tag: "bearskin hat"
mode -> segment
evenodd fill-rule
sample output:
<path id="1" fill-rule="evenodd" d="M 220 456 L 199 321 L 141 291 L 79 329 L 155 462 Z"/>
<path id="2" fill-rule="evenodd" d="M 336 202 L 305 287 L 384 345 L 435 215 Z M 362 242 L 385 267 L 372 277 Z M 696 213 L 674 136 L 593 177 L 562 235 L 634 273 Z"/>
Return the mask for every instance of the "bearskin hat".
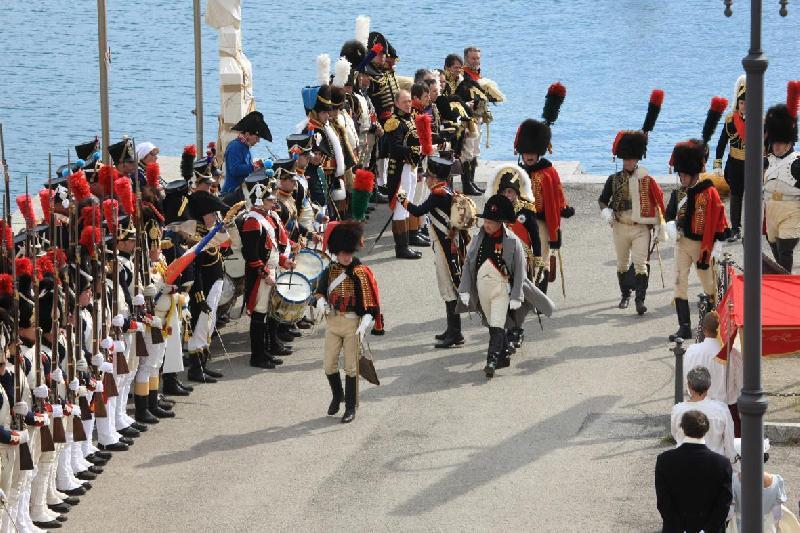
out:
<path id="1" fill-rule="evenodd" d="M 647 135 L 642 130 L 628 130 L 626 131 L 620 131 L 617 135 L 612 150 L 613 155 L 621 159 L 633 159 L 640 160 L 645 156 L 647 147 L 648 139 Z"/>
<path id="2" fill-rule="evenodd" d="M 365 45 L 356 40 L 350 40 L 345 42 L 340 51 L 339 56 L 345 58 L 353 68 L 361 63 L 366 55 L 367 51 Z"/>
<path id="3" fill-rule="evenodd" d="M 768 109 L 765 118 L 766 141 L 770 144 L 777 142 L 788 143 L 795 143 L 798 139 L 798 132 L 797 121 L 791 114 L 786 104 L 779 104 Z"/>
<path id="4" fill-rule="evenodd" d="M 328 239 L 327 245 L 331 254 L 337 254 L 340 252 L 354 253 L 360 248 L 364 230 L 363 223 L 355 221 L 344 221 L 339 223 L 332 229 Z"/>
<path id="5" fill-rule="evenodd" d="M 703 170 L 705 166 L 706 154 L 706 145 L 701 141 L 694 139 L 693 139 L 676 144 L 672 154 L 671 163 L 676 172 L 694 175 L 700 174 Z"/>
<path id="6" fill-rule="evenodd" d="M 549 125 L 534 119 L 527 119 L 520 124 L 517 132 L 514 144 L 514 149 L 516 154 L 535 153 L 541 156 L 545 154 L 549 148 L 552 134 Z"/>

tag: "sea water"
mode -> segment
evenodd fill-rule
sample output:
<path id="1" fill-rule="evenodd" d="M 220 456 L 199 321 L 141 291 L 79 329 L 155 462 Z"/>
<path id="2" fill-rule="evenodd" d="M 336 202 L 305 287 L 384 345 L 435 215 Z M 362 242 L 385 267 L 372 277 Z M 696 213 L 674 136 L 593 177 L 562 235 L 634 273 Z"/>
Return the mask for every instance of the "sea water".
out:
<path id="1" fill-rule="evenodd" d="M 253 65 L 256 107 L 263 112 L 276 140 L 268 146 L 280 157 L 286 154 L 285 137 L 303 116 L 300 88 L 315 81 L 315 57 L 325 51 L 335 61 L 342 43 L 354 36 L 354 18 L 363 14 L 372 17 L 372 29 L 384 33 L 399 53 L 398 74 L 411 75 L 419 67 L 441 67 L 447 53 L 460 53 L 467 44 L 481 47 L 483 74 L 497 82 L 508 100 L 494 109 L 490 147 L 482 150 L 485 159 L 513 159 L 513 139 L 519 121 L 540 116 L 548 84 L 560 80 L 568 91 L 558 122 L 553 127 L 553 159 L 580 161 L 584 170 L 598 175 L 615 171 L 610 149 L 617 129 L 641 127 L 651 89 L 662 88 L 667 95 L 644 162 L 653 173 L 666 174 L 670 150 L 676 141 L 699 136 L 711 98 L 717 94 L 732 100 L 733 85 L 749 47 L 749 2 L 736 0 L 733 17 L 725 18 L 723 0 L 552 0 L 385 2 L 314 2 L 243 0 L 243 49 Z M 96 0 L 40 1 L 3 0 L 0 12 L 0 120 L 3 124 L 13 192 L 22 192 L 24 176 L 29 175 L 33 192 L 47 179 L 47 155 L 52 152 L 56 164 L 66 163 L 67 149 L 100 134 Z M 155 143 L 164 154 L 179 155 L 184 145 L 195 142 L 192 1 L 154 0 L 131 2 L 107 0 L 108 41 L 112 54 L 109 88 L 112 143 L 124 134 Z M 764 1 L 764 49 L 770 61 L 766 76 L 766 104 L 784 101 L 786 80 L 800 78 L 800 7 L 790 2 L 788 18 L 779 17 L 777 0 Z M 206 142 L 216 139 L 219 105 L 217 31 L 203 24 L 204 125 Z M 263 142 L 253 149 L 256 157 L 270 157 Z"/>

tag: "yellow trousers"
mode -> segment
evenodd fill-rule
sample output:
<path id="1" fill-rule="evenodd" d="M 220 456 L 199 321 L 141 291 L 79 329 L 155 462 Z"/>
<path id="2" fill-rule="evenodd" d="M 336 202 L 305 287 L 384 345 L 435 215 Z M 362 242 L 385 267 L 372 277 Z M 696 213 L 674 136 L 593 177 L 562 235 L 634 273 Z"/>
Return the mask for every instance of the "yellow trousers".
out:
<path id="1" fill-rule="evenodd" d="M 338 372 L 339 355 L 343 352 L 344 364 L 344 369 L 347 376 L 354 378 L 357 374 L 357 369 L 359 349 L 359 339 L 356 332 L 361 319 L 357 316 L 349 316 L 340 314 L 330 313 L 327 317 L 327 322 L 324 346 L 324 370 L 326 374 L 333 374 Z"/>
<path id="2" fill-rule="evenodd" d="M 701 254 L 701 242 L 692 240 L 681 236 L 678 240 L 675 250 L 676 278 L 674 292 L 674 297 L 680 299 L 688 299 L 688 282 L 690 270 L 700 258 Z M 716 285 L 712 267 L 705 270 L 695 269 L 699 279 L 705 293 L 715 298 L 716 296 Z"/>

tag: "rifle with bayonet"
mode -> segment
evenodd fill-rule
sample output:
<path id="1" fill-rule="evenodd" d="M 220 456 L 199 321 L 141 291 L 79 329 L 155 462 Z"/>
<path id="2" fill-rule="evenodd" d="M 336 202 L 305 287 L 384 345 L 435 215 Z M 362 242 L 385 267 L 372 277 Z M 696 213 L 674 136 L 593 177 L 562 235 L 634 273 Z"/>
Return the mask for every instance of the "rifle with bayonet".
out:
<path id="1" fill-rule="evenodd" d="M 111 329 L 115 343 L 114 354 L 115 369 L 117 375 L 128 375 L 130 372 L 125 352 L 116 352 L 116 342 L 122 340 L 123 331 L 121 327 L 113 324 L 113 319 L 119 315 L 119 271 L 118 250 L 119 218 L 118 202 L 113 200 L 110 202 L 112 214 L 110 222 L 114 222 L 108 228 L 113 228 L 112 243 L 112 277 L 111 312 L 112 320 Z"/>
<path id="2" fill-rule="evenodd" d="M 99 315 L 97 301 L 92 301 L 92 320 L 93 322 L 91 344 L 92 364 L 92 375 L 96 382 L 102 382 L 98 365 L 94 364 L 95 355 L 99 353 L 99 330 L 98 319 Z M 92 400 L 94 407 L 95 418 L 107 418 L 108 414 L 105 404 L 104 391 L 98 394 L 98 390 L 94 392 Z M 91 222 L 92 232 L 90 247 L 88 251 L 92 260 L 95 256 L 96 214 L 95 204 L 92 204 L 92 218 Z M 98 277 L 97 261 L 90 260 L 91 270 L 90 274 L 92 279 L 91 284 L 93 291 L 96 289 Z M 80 298 L 80 280 L 77 285 L 76 292 L 78 299 Z M 77 246 L 80 247 L 80 234 L 79 232 L 76 240 Z M 80 266 L 80 256 L 76 258 Z"/>
<path id="3" fill-rule="evenodd" d="M 98 322 L 97 326 L 98 330 L 98 336 L 102 336 L 103 339 L 108 339 L 108 335 L 110 319 L 107 315 L 108 307 L 108 291 L 104 227 L 102 223 L 99 223 L 99 228 L 95 229 L 95 235 L 99 229 L 100 242 L 94 244 L 98 261 L 98 273 L 100 277 L 100 305 Z M 117 397 L 119 394 L 113 371 L 107 371 L 103 373 L 103 385 L 106 398 Z M 113 340 L 107 349 L 106 361 L 113 365 L 114 349 Z M 116 289 L 116 284 L 112 284 L 112 288 Z"/>

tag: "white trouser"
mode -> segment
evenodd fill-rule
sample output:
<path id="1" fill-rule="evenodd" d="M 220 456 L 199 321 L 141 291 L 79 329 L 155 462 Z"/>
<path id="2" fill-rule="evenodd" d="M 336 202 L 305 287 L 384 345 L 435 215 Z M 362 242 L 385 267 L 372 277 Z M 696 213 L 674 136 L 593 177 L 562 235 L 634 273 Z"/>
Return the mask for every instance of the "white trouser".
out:
<path id="1" fill-rule="evenodd" d="M 163 360 L 166 346 L 164 342 L 156 344 L 152 343 L 152 337 L 148 331 L 145 335 L 145 345 L 147 350 L 148 356 L 140 360 L 135 379 L 136 383 L 148 383 L 151 377 L 157 377 Z"/>
<path id="2" fill-rule="evenodd" d="M 195 352 L 203 349 L 209 346 L 216 322 L 216 310 L 221 296 L 223 281 L 221 279 L 214 282 L 211 289 L 206 293 L 206 302 L 211 310 L 210 314 L 204 312 L 200 314 L 191 337 L 188 342 L 188 347 L 189 352 Z"/>
<path id="3" fill-rule="evenodd" d="M 402 170 L 399 188 L 407 193 L 408 198 L 414 198 L 417 182 L 417 173 L 415 168 L 408 164 L 404 164 Z M 393 213 L 393 220 L 396 220 L 400 221 L 408 219 L 410 213 L 397 201 Z"/>
<path id="4" fill-rule="evenodd" d="M 31 487 L 30 515 L 33 522 L 46 522 L 53 519 L 53 513 L 48 510 L 47 503 L 47 491 L 51 469 L 53 465 L 53 461 L 55 456 L 54 452 L 45 452 L 41 454 L 40 459 L 35 470 L 35 475 Z"/>
<path id="5" fill-rule="evenodd" d="M 95 419 L 93 414 L 88 420 L 81 420 L 87 437 L 86 441 L 80 443 L 83 456 L 85 457 L 91 454 L 95 451 L 95 447 L 93 446 L 92 441 L 95 424 Z"/>
<path id="6" fill-rule="evenodd" d="M 98 439 L 98 443 L 104 446 L 107 446 L 119 442 L 119 435 L 112 425 L 114 422 L 113 418 L 110 418 L 110 412 L 108 417 L 100 417 L 96 418 L 96 423 Z"/>
<path id="7" fill-rule="evenodd" d="M 376 160 L 376 180 L 378 185 L 382 186 L 386 186 L 386 177 L 388 166 L 388 158 L 380 158 Z"/>
<path id="8" fill-rule="evenodd" d="M 510 296 L 510 285 L 507 278 L 501 273 L 497 269 L 490 260 L 486 260 L 481 266 L 478 271 L 476 284 L 481 308 L 490 327 L 495 327 L 504 328 L 509 308 Z"/>
<path id="9" fill-rule="evenodd" d="M 178 373 L 184 371 L 183 356 L 180 310 L 174 302 L 168 322 L 168 326 L 171 330 L 171 334 L 166 339 L 166 344 L 163 368 L 163 373 Z"/>
<path id="10" fill-rule="evenodd" d="M 58 462 L 56 476 L 56 486 L 58 490 L 71 490 L 83 485 L 74 475 L 71 467 L 72 457 L 70 447 L 74 444 L 71 440 L 71 434 L 67 439 L 67 443 L 55 445 L 61 447 L 61 451 L 58 455 Z"/>

